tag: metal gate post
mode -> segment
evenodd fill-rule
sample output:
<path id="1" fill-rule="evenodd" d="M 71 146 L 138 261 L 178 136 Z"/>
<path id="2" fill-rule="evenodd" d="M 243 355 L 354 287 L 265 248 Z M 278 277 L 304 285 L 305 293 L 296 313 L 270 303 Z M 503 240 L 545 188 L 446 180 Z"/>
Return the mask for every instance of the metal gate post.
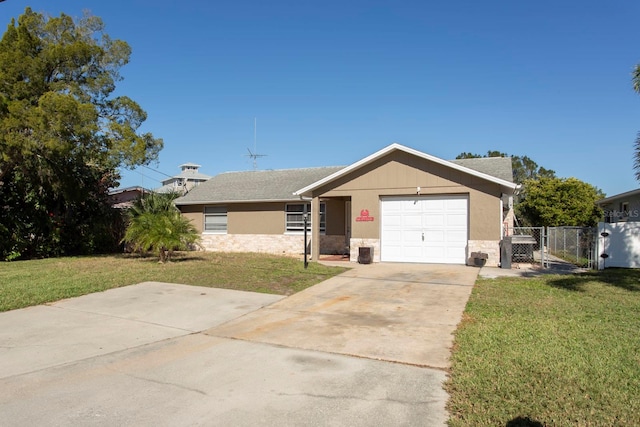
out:
<path id="1" fill-rule="evenodd" d="M 545 240 L 545 226 L 541 227 L 541 259 L 542 267 L 544 268 L 548 267 L 548 263 L 545 260 L 545 251 L 546 253 L 545 247 L 546 249 Z M 547 237 L 548 235 L 548 230 L 547 232 Z"/>
<path id="2" fill-rule="evenodd" d="M 576 263 L 580 262 L 579 261 L 579 229 L 576 228 Z"/>

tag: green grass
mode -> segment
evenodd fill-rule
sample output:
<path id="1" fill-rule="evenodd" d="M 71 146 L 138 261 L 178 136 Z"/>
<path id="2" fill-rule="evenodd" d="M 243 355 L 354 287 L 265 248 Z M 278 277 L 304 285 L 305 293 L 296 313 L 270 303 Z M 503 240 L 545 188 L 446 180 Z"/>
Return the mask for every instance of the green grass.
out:
<path id="1" fill-rule="evenodd" d="M 451 371 L 446 387 L 451 396 L 448 406 L 451 416 L 449 426 L 640 426 L 640 270 L 611 269 L 603 271 L 570 276 L 552 276 L 533 278 L 480 279 L 473 290 L 461 324 L 456 332 Z"/>
<path id="2" fill-rule="evenodd" d="M 559 251 L 557 252 L 552 252 L 551 255 L 555 256 L 575 265 L 580 267 L 587 268 L 589 267 L 590 262 L 588 258 L 581 256 L 577 258 L 574 253 L 571 253 L 563 251 Z"/>
<path id="3" fill-rule="evenodd" d="M 304 270 L 302 261 L 291 258 L 260 254 L 234 253 L 185 252 L 178 253 L 173 261 L 165 264 L 159 264 L 156 257 L 142 257 L 135 255 L 113 255 L 107 256 L 58 258 L 0 263 L 0 311 L 4 311 L 26 307 L 147 281 L 155 281 L 287 295 L 297 292 L 344 271 L 345 268 L 324 266 L 317 263 L 309 263 L 308 269 Z"/>

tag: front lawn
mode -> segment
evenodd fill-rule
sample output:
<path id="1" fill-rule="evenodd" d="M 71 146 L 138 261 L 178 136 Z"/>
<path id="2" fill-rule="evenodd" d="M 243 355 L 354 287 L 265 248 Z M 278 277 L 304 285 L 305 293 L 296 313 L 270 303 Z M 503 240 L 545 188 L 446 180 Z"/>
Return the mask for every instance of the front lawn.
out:
<path id="1" fill-rule="evenodd" d="M 481 279 L 476 283 L 455 338 L 451 375 L 445 387 L 451 396 L 448 406 L 451 426 L 621 426 L 640 425 L 640 270 L 611 269 L 572 276 L 551 276 L 536 278 L 515 278 Z"/>
<path id="2" fill-rule="evenodd" d="M 345 268 L 325 266 L 311 262 L 306 270 L 300 260 L 290 258 L 260 254 L 236 253 L 185 252 L 176 254 L 174 261 L 159 265 L 157 257 L 142 257 L 135 255 L 112 255 L 106 256 L 58 258 L 0 263 L 0 312 L 44 303 L 147 281 L 155 281 L 287 295 L 297 292 L 344 271 Z"/>

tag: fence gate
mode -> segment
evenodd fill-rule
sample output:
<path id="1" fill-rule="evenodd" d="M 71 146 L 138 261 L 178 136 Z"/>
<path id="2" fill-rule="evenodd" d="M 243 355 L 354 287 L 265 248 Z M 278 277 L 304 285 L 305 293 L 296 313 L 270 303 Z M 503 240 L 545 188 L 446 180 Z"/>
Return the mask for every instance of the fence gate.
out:
<path id="1" fill-rule="evenodd" d="M 597 268 L 596 245 L 596 239 L 597 229 L 592 227 L 567 227 L 548 227 L 548 249 L 550 254 L 563 260 L 579 266 L 593 269 Z"/>

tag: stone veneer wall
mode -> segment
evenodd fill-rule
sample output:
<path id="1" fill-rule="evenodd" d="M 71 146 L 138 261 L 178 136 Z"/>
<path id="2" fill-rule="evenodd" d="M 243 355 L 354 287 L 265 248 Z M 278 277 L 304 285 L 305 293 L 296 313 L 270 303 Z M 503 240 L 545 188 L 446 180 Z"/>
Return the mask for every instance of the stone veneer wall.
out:
<path id="1" fill-rule="evenodd" d="M 304 236 L 296 234 L 268 235 L 261 234 L 202 234 L 202 246 L 205 251 L 224 252 L 256 252 L 285 255 L 298 255 L 304 253 L 303 244 Z M 341 254 L 346 252 L 344 236 L 334 235 L 329 236 L 321 235 L 320 241 L 321 245 L 320 252 L 323 254 Z M 308 239 L 310 243 L 311 236 L 309 232 Z M 311 250 L 311 245 L 309 244 L 307 249 Z"/>
<path id="2" fill-rule="evenodd" d="M 467 265 L 474 265 L 474 261 L 471 257 L 471 253 L 476 252 L 480 252 L 487 253 L 488 257 L 485 265 L 492 267 L 498 267 L 500 260 L 500 242 L 491 240 L 468 240 L 468 253 L 469 257 L 467 261 Z"/>
<path id="3" fill-rule="evenodd" d="M 380 239 L 372 239 L 350 238 L 350 262 L 358 262 L 359 249 L 358 248 L 362 246 L 373 246 L 373 262 L 380 262 Z"/>

